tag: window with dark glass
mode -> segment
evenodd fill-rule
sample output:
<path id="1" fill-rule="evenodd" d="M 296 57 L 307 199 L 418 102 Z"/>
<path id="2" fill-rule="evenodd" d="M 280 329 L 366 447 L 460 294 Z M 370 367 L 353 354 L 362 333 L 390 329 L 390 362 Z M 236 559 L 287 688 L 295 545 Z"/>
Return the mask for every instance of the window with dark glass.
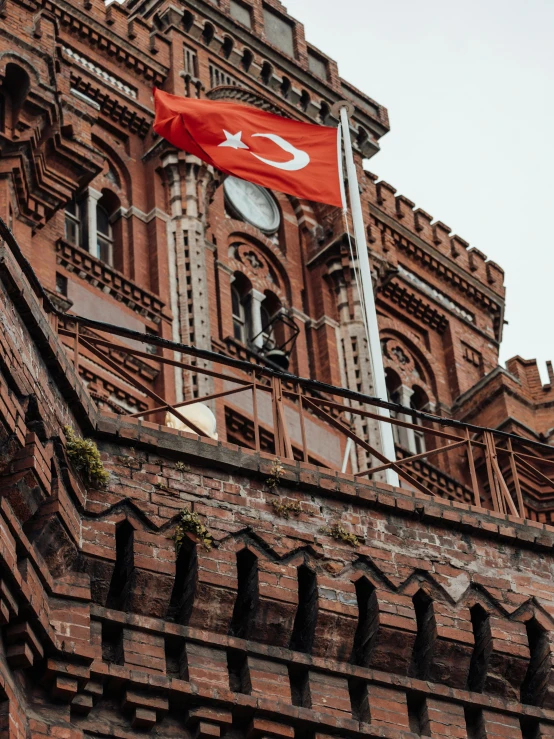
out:
<path id="1" fill-rule="evenodd" d="M 84 206 L 72 200 L 67 206 L 65 210 L 65 240 L 75 246 L 83 246 L 83 234 Z"/>
<path id="2" fill-rule="evenodd" d="M 113 234 L 108 213 L 99 203 L 96 208 L 97 224 L 97 231 L 96 238 L 97 252 L 96 256 L 102 261 L 111 265 L 113 262 Z"/>
<path id="3" fill-rule="evenodd" d="M 429 400 L 425 392 L 419 387 L 413 387 L 413 393 L 410 399 L 410 405 L 412 409 L 417 410 L 424 411 L 428 410 Z M 411 421 L 416 425 L 421 426 L 421 431 L 414 431 L 415 449 L 415 453 L 418 454 L 425 452 L 426 448 L 424 424 L 421 418 L 416 417 Z"/>
<path id="4" fill-rule="evenodd" d="M 245 308 L 242 302 L 240 293 L 236 287 L 231 286 L 232 306 L 233 328 L 234 338 L 238 341 L 245 343 L 246 339 L 246 325 Z"/>
<path id="5" fill-rule="evenodd" d="M 56 292 L 64 296 L 68 296 L 68 281 L 67 277 L 59 273 L 56 273 Z"/>

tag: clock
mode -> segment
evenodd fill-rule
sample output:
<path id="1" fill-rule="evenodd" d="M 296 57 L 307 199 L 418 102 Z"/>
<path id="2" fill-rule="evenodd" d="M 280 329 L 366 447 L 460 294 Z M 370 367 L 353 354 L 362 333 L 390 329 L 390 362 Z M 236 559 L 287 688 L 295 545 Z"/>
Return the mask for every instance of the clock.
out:
<path id="1" fill-rule="evenodd" d="M 277 205 L 272 195 L 264 188 L 257 185 L 229 175 L 224 182 L 224 191 L 226 202 L 233 214 L 267 234 L 271 234 L 278 230 L 280 222 L 280 213 Z"/>

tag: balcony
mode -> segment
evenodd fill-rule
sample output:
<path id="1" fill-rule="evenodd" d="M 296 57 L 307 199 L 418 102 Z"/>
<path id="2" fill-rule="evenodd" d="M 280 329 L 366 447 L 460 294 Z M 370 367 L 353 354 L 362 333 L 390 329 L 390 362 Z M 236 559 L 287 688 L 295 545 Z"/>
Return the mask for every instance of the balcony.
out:
<path id="1" fill-rule="evenodd" d="M 57 263 L 64 268 L 115 299 L 158 326 L 164 316 L 165 303 L 157 296 L 141 287 L 107 264 L 96 258 L 87 251 L 60 238 L 56 243 Z"/>
<path id="2" fill-rule="evenodd" d="M 213 352 L 202 350 L 79 317 L 65 316 L 65 327 L 60 328 L 60 334 L 75 343 L 77 357 L 81 351 L 89 352 L 151 400 L 148 409 L 127 414 L 132 418 L 152 419 L 164 427 L 172 416 L 183 431 L 207 440 L 212 435 L 187 414 L 187 407 L 210 403 L 223 427 L 219 430 L 233 445 L 275 455 L 277 463 L 284 462 L 314 464 L 338 475 L 349 469 L 351 480 L 377 480 L 387 468 L 395 470 L 404 489 L 432 497 L 440 497 L 506 515 L 543 521 L 549 520 L 546 512 L 536 502 L 554 494 L 554 483 L 548 476 L 548 468 L 554 467 L 554 448 L 516 435 L 432 415 L 350 391 Z M 115 350 L 121 355 L 181 369 L 184 373 L 203 374 L 212 377 L 214 392 L 172 404 L 153 391 L 151 387 L 123 369 L 125 362 L 116 362 L 108 355 Z M 397 460 L 392 461 L 354 432 L 354 415 L 424 433 L 426 450 L 418 454 L 400 453 Z M 368 469 L 356 469 L 355 456 L 344 455 L 348 438 L 355 448 L 364 449 L 373 461 Z M 384 419 L 378 412 L 385 407 L 401 418 L 411 417 L 413 422 L 391 418 Z M 143 344 L 140 348 L 114 343 L 122 338 Z"/>

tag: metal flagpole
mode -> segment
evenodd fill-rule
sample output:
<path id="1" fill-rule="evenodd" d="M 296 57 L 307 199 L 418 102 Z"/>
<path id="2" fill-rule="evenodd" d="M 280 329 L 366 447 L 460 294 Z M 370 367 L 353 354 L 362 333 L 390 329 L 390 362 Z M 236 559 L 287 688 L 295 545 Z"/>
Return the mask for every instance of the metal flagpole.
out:
<path id="1" fill-rule="evenodd" d="M 365 309 L 370 359 L 376 396 L 383 400 L 387 400 L 387 392 L 372 282 L 370 265 L 357 176 L 353 155 L 349 124 L 349 107 L 352 112 L 352 104 L 341 101 L 332 107 L 340 111 L 340 123 L 343 136 L 349 196 L 357 251 L 362 290 L 361 309 Z M 396 461 L 395 447 L 391 423 L 381 422 L 379 424 L 383 454 L 391 461 Z M 395 470 L 388 468 L 386 472 L 387 483 L 399 487 L 399 479 Z M 378 408 L 378 414 L 386 418 L 391 418 L 388 408 Z"/>

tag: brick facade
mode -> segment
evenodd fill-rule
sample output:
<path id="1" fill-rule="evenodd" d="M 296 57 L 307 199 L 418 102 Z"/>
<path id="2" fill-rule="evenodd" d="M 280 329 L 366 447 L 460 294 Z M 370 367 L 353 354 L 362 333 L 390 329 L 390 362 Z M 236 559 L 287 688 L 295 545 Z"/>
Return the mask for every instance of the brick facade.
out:
<path id="1" fill-rule="evenodd" d="M 371 396 L 373 384 L 344 222 L 338 210 L 272 193 L 280 226 L 266 232 L 244 219 L 226 196 L 221 175 L 152 134 L 152 85 L 183 96 L 234 100 L 306 121 L 336 125 L 330 107 L 344 97 L 354 104 L 352 127 L 390 398 L 406 407 L 518 434 L 533 441 L 553 442 L 552 385 L 542 386 L 535 362 L 517 357 L 498 367 L 505 299 L 502 268 L 360 165 L 375 154 L 389 127 L 387 110 L 340 78 L 336 63 L 305 41 L 304 30 L 277 0 L 186 0 L 130 0 L 105 6 L 103 0 L 0 0 L 0 367 L 0 627 L 3 639 L 0 666 L 2 732 L 12 735 L 82 737 L 157 735 L 264 737 L 410 736 L 531 739 L 554 736 L 551 666 L 554 600 L 550 574 L 554 538 L 550 454 L 543 446 L 539 471 L 520 475 L 526 519 L 472 507 L 470 466 L 464 452 L 418 459 L 409 470 L 434 499 L 405 484 L 398 490 L 353 474 L 372 466 L 367 444 L 346 455 L 346 439 L 333 424 L 309 413 L 301 430 L 294 401 L 285 397 L 281 422 L 256 391 L 211 399 L 219 441 L 168 428 L 163 411 L 142 420 L 125 415 L 230 390 L 269 362 L 259 338 L 263 315 L 286 315 L 272 335 L 276 344 L 298 332 L 290 357 L 290 372 Z M 51 302 L 57 309 L 251 362 L 252 371 L 228 368 L 222 378 L 213 359 L 199 357 L 188 371 L 157 362 L 154 354 L 126 355 L 124 336 L 103 353 L 85 343 L 76 357 L 66 317 L 53 316 Z M 67 457 L 67 424 L 96 439 L 111 479 L 106 489 L 85 485 Z M 190 533 L 177 556 L 172 538 L 183 508 L 196 513 L 215 541 L 209 551 Z M 436 443 L 423 425 L 397 428 L 398 457 L 433 451 Z M 375 419 L 357 416 L 352 428 L 361 439 L 378 447 Z M 476 461 L 485 509 L 494 507 L 484 458 Z M 329 535 L 338 523 L 356 537 L 357 547 Z M 278 423 L 290 426 L 290 449 L 279 448 Z M 283 460 L 279 483 L 271 486 L 276 451 Z M 498 459 L 509 483 L 510 468 Z"/>
<path id="2" fill-rule="evenodd" d="M 0 581 L 1 654 L 0 681 L 6 735 L 82 737 L 160 735 L 294 737 L 317 736 L 533 738 L 551 736 L 554 730 L 552 660 L 554 596 L 552 581 L 554 527 L 335 473 L 304 463 L 285 463 L 278 486 L 269 485 L 274 457 L 95 408 L 44 313 L 40 300 L 7 247 L 0 249 L 0 306 L 3 316 L 0 421 L 2 471 Z M 110 482 L 100 490 L 85 484 L 68 459 L 64 426 L 78 426 L 96 439 Z M 214 543 L 209 550 L 191 533 L 176 554 L 173 536 L 183 508 L 198 514 Z M 329 529 L 337 522 L 357 538 L 356 544 L 329 536 Z M 274 503 L 295 505 L 288 519 Z"/>

